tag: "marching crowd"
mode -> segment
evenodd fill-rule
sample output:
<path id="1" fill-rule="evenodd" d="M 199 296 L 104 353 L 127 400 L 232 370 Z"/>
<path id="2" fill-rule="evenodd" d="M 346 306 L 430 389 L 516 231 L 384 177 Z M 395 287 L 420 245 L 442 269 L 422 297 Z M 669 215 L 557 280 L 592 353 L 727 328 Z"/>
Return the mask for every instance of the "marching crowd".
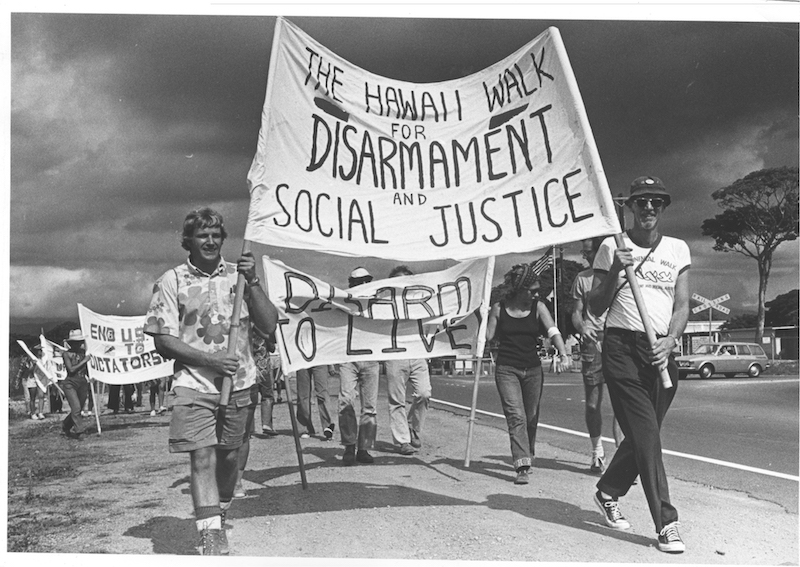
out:
<path id="1" fill-rule="evenodd" d="M 611 237 L 583 240 L 582 253 L 590 267 L 578 275 L 571 291 L 575 306 L 571 319 L 581 338 L 581 364 L 585 390 L 585 417 L 591 445 L 590 471 L 600 475 L 593 499 L 610 529 L 630 529 L 618 502 L 639 479 L 652 515 L 659 550 L 678 554 L 686 549 L 678 531 L 678 512 L 672 504 L 661 454 L 660 426 L 678 387 L 677 369 L 672 355 L 688 319 L 688 272 L 691 257 L 685 241 L 662 235 L 659 224 L 671 197 L 659 178 L 642 176 L 633 181 L 626 204 L 633 216 L 633 227 L 618 241 Z M 144 331 L 153 337 L 159 354 L 175 360 L 174 376 L 149 383 L 152 417 L 170 410 L 169 451 L 189 454 L 191 492 L 202 555 L 229 554 L 225 520 L 234 498 L 245 495 L 240 478 L 246 466 L 251 434 L 276 435 L 271 416 L 283 383 L 274 341 L 278 314 L 260 284 L 253 255 L 244 251 L 236 264 L 225 262 L 220 251 L 227 235 L 221 215 L 208 207 L 190 212 L 184 220 L 181 245 L 188 253 L 187 261 L 165 272 L 155 283 Z M 539 336 L 547 336 L 557 351 L 552 362 L 556 372 L 569 371 L 572 359 L 545 303 L 539 299 L 540 277 L 533 263 L 516 265 L 507 273 L 490 310 L 486 338 L 496 343 L 495 380 L 507 424 L 515 484 L 527 485 L 535 459 L 535 442 L 545 375 L 537 347 Z M 322 439 L 332 440 L 338 427 L 343 466 L 374 463 L 371 451 L 376 441 L 379 361 L 366 361 L 308 368 L 295 373 L 297 416 L 302 438 L 317 434 L 310 411 L 315 397 Z M 431 395 L 431 382 L 426 359 L 384 360 L 391 436 L 399 454 L 412 455 L 422 447 L 425 419 Z M 68 377 L 60 383 L 71 411 L 62 423 L 65 433 L 78 438 L 86 431 L 87 356 L 80 330 L 71 331 L 63 357 Z M 233 318 L 238 274 L 246 281 L 236 344 L 224 351 L 214 339 Z M 607 465 L 601 439 L 604 384 L 608 390 L 615 417 L 613 427 L 616 451 Z M 26 379 L 32 420 L 44 417 L 32 366 Z M 651 344 L 637 307 L 636 292 L 642 293 L 656 341 Z M 338 410 L 334 416 L 327 384 L 330 374 L 339 374 Z M 359 266 L 349 274 L 350 288 L 373 280 L 368 270 Z M 125 411 L 133 410 L 134 385 L 122 386 Z M 119 412 L 120 386 L 110 388 L 108 409 Z M 408 266 L 396 266 L 387 277 L 412 275 Z M 632 269 L 643 285 L 639 291 L 624 276 Z M 230 401 L 220 406 L 223 389 L 230 388 Z M 666 369 L 673 385 L 667 388 L 660 377 Z M 255 428 L 255 408 L 260 406 L 260 428 Z M 656 278 L 648 271 L 656 264 Z"/>

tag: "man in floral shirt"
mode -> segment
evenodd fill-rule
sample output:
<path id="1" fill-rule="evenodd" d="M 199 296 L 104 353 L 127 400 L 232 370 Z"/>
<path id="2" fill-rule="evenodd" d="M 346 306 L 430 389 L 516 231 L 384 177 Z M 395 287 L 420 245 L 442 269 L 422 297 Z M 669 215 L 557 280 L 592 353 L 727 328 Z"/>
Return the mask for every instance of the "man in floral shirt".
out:
<path id="1" fill-rule="evenodd" d="M 190 484 L 202 554 L 227 554 L 228 544 L 224 529 L 225 516 L 231 502 L 238 473 L 237 455 L 244 438 L 251 388 L 257 377 L 251 346 L 251 323 L 265 333 L 273 333 L 276 326 L 277 312 L 258 283 L 255 261 L 251 253 L 244 253 L 236 265 L 225 262 L 220 253 L 226 235 L 221 215 L 208 207 L 189 212 L 183 224 L 182 247 L 190 253 L 186 262 L 164 273 L 155 284 L 144 331 L 153 336 L 158 353 L 175 360 L 175 374 L 169 404 L 173 408 L 169 437 L 169 452 L 188 452 L 190 456 Z M 235 354 L 229 356 L 227 349 L 238 272 L 245 277 L 247 285 L 240 315 L 240 324 Z M 230 376 L 233 384 L 231 397 L 225 413 L 217 412 L 222 383 L 224 376 Z"/>

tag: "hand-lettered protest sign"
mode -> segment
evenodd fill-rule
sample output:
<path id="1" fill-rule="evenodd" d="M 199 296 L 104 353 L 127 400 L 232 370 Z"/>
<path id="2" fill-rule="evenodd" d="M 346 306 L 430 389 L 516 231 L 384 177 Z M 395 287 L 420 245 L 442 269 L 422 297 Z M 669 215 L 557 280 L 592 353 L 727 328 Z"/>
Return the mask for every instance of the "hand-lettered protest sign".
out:
<path id="1" fill-rule="evenodd" d="M 130 384 L 171 375 L 173 371 L 174 360 L 163 358 L 156 350 L 153 338 L 143 333 L 146 315 L 130 317 L 102 315 L 94 312 L 82 305 L 78 304 L 80 322 L 90 360 L 88 365 L 90 378 L 110 384 Z"/>
<path id="2" fill-rule="evenodd" d="M 502 61 L 467 77 L 428 84 L 399 81 L 369 73 L 336 55 L 284 19 L 277 18 L 258 147 L 248 175 L 251 200 L 245 239 L 264 243 L 352 256 L 369 256 L 409 261 L 442 258 L 464 259 L 534 250 L 548 245 L 619 232 L 620 227 L 576 83 L 558 30 L 552 27 Z"/>
<path id="3" fill-rule="evenodd" d="M 315 366 L 357 361 L 426 358 L 474 353 L 479 342 L 482 317 L 480 310 L 491 278 L 486 277 L 490 259 L 463 262 L 443 271 L 380 280 L 343 290 L 304 273 L 291 269 L 281 262 L 263 257 L 264 271 L 267 277 L 269 297 L 278 310 L 278 345 L 284 372 Z"/>

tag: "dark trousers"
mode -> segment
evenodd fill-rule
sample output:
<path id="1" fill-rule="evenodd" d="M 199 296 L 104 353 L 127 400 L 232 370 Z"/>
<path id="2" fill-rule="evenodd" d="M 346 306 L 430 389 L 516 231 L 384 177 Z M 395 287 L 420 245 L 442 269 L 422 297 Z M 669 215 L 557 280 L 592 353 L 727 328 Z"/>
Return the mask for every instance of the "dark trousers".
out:
<path id="1" fill-rule="evenodd" d="M 134 407 L 132 397 L 135 387 L 133 384 L 126 384 L 122 386 L 118 385 L 109 385 L 108 409 L 119 411 L 120 389 L 122 387 L 124 398 L 124 409 L 133 411 Z"/>
<path id="2" fill-rule="evenodd" d="M 649 343 L 644 333 L 610 329 L 606 333 L 603 345 L 603 371 L 614 412 L 625 438 L 616 451 L 605 473 L 596 485 L 598 489 L 616 499 L 626 494 L 638 475 L 640 479 L 657 532 L 666 525 L 679 519 L 677 511 L 670 502 L 668 483 L 663 463 L 660 430 L 665 415 L 675 395 L 678 385 L 678 371 L 674 359 L 670 358 L 668 369 L 674 387 L 666 390 L 662 385 L 659 371 L 648 362 Z"/>
<path id="3" fill-rule="evenodd" d="M 75 433 L 80 434 L 85 431 L 85 424 L 84 420 L 81 416 L 81 412 L 88 395 L 89 383 L 84 379 L 79 379 L 74 381 L 68 379 L 61 383 L 70 408 L 70 412 L 62 422 L 62 428 L 65 432 L 69 432 L 74 426 Z"/>
<path id="4" fill-rule="evenodd" d="M 62 401 L 61 394 L 55 386 L 51 385 L 48 388 L 50 408 L 50 413 L 56 413 L 61 411 L 62 407 Z"/>

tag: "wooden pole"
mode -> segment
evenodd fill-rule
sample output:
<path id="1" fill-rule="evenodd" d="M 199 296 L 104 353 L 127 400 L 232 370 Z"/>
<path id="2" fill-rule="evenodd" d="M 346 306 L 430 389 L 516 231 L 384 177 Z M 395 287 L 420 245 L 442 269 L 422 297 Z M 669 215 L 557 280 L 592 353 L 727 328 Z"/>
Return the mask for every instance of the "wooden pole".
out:
<path id="1" fill-rule="evenodd" d="M 287 404 L 289 411 L 298 462 L 299 466 L 302 487 L 304 490 L 308 487 L 302 454 L 302 450 L 299 435 L 298 427 L 294 409 L 294 405 L 292 399 L 291 392 L 288 386 L 288 376 L 285 377 Z M 297 381 L 295 376 L 295 395 L 299 397 Z"/>
<path id="2" fill-rule="evenodd" d="M 641 318 L 644 326 L 646 335 L 651 348 L 654 346 L 657 339 L 652 327 L 636 276 L 632 266 L 625 266 L 625 273 Z M 663 387 L 668 389 L 673 387 L 672 381 L 666 368 L 661 368 L 660 373 Z M 621 233 L 614 235 L 616 246 L 623 249 L 625 246 Z"/>
<path id="3" fill-rule="evenodd" d="M 482 371 L 482 355 L 478 360 L 478 366 L 474 374 L 472 397 L 469 417 L 468 420 L 468 433 L 464 466 L 468 468 L 470 465 L 470 457 L 474 425 L 477 405 L 477 401 L 479 389 L 479 382 Z"/>
<path id="4" fill-rule="evenodd" d="M 92 397 L 93 404 L 96 421 L 98 436 L 102 433 L 101 429 L 100 418 L 99 420 L 100 409 L 97 403 L 97 398 L 95 392 L 93 381 L 89 379 L 89 384 Z"/>
<path id="5" fill-rule="evenodd" d="M 478 358 L 479 368 L 475 371 L 474 376 L 472 399 L 468 427 L 468 434 L 464 466 L 469 468 L 473 432 L 477 403 L 477 399 L 480 375 L 482 372 L 482 365 L 483 357 L 486 341 L 486 329 L 488 322 L 488 317 L 491 307 L 490 302 L 493 277 L 496 260 L 494 256 L 488 257 L 487 269 L 484 282 L 484 297 L 480 308 L 481 322 L 478 333 L 478 337 L 475 354 Z"/>
<path id="6" fill-rule="evenodd" d="M 228 356 L 235 355 L 238 342 L 241 310 L 243 299 L 246 280 L 243 274 L 239 272 L 238 276 L 234 299 L 233 312 L 231 318 L 227 351 Z M 232 377 L 225 375 L 223 379 L 221 388 L 219 405 L 222 409 L 223 413 L 229 402 L 232 389 Z M 242 255 L 250 251 L 250 242 L 244 239 L 242 250 Z"/>

